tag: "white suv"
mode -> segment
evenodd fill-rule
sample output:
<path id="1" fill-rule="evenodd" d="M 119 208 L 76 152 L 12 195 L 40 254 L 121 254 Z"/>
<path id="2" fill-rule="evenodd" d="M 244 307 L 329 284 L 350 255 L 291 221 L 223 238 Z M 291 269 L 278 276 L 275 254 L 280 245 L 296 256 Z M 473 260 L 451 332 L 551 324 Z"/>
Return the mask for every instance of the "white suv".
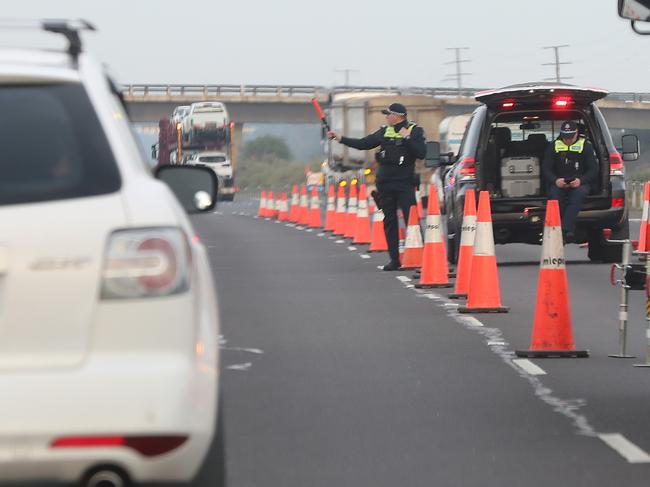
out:
<path id="1" fill-rule="evenodd" d="M 44 30 L 64 34 L 71 42 L 68 52 L 33 50 L 0 50 L 0 272 L 0 485 L 12 485 L 24 481 L 80 482 L 84 486 L 123 486 L 133 482 L 190 482 L 201 466 L 216 433 L 218 392 L 218 320 L 216 300 L 207 254 L 183 210 L 195 203 L 207 211 L 216 197 L 215 176 L 206 169 L 176 166 L 164 168 L 159 177 L 175 185 L 184 205 L 180 204 L 167 184 L 153 178 L 135 140 L 115 89 L 99 66 L 80 51 L 78 28 L 67 22 L 42 23 Z"/>

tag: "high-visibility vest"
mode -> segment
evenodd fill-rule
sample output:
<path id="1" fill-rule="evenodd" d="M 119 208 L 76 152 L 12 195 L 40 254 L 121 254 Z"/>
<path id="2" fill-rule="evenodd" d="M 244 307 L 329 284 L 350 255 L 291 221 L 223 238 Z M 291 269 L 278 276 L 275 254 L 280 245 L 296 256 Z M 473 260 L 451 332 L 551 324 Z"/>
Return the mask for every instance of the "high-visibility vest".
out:
<path id="1" fill-rule="evenodd" d="M 586 139 L 584 138 L 579 138 L 575 143 L 568 147 L 561 139 L 555 139 L 555 153 L 566 152 L 570 152 L 581 153 L 583 152 Z"/>
<path id="2" fill-rule="evenodd" d="M 387 126 L 384 132 L 384 138 L 395 139 L 399 139 L 403 138 L 399 133 L 394 130 L 394 127 L 389 125 L 390 126 Z M 416 124 L 412 122 L 410 122 L 407 128 L 409 135 L 414 127 L 416 126 Z"/>

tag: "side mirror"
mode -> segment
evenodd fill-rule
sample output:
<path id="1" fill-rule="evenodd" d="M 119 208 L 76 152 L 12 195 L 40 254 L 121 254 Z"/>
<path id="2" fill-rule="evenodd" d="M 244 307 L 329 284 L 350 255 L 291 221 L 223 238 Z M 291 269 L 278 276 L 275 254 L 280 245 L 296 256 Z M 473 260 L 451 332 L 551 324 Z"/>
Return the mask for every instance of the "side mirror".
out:
<path id="1" fill-rule="evenodd" d="M 636 25 L 636 22 L 650 22 L 650 0 L 618 0 L 618 12 L 620 17 L 630 20 L 633 31 L 641 35 L 650 35 L 650 31 L 644 30 L 639 30 Z"/>
<path id="2" fill-rule="evenodd" d="M 441 164 L 440 149 L 440 143 L 436 141 L 426 142 L 426 153 L 424 165 L 429 168 L 436 167 Z"/>
<path id="3" fill-rule="evenodd" d="M 637 135 L 633 134 L 627 134 L 622 136 L 622 157 L 624 161 L 634 161 L 638 159 L 640 151 L 640 146 L 639 141 Z"/>
<path id="4" fill-rule="evenodd" d="M 618 0 L 618 12 L 620 17 L 634 21 L 650 21 L 650 0 Z"/>
<path id="5" fill-rule="evenodd" d="M 214 208 L 217 200 L 218 180 L 215 173 L 211 169 L 204 167 L 172 165 L 166 165 L 158 168 L 155 172 L 155 177 L 165 182 L 176 196 L 183 207 L 189 213 L 196 213 L 208 211 Z"/>

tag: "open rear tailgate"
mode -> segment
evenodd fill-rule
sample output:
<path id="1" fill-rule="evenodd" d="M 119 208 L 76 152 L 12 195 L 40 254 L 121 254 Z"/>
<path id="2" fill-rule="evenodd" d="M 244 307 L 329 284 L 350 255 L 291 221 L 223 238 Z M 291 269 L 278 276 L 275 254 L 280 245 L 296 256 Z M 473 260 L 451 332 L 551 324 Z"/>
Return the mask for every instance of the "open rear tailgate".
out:
<path id="1" fill-rule="evenodd" d="M 607 96 L 609 92 L 605 89 L 589 87 L 581 87 L 559 83 L 531 83 L 529 84 L 514 85 L 498 89 L 481 91 L 475 94 L 476 100 L 489 106 L 494 106 L 508 100 L 515 100 L 519 103 L 532 104 L 536 104 L 543 103 L 551 99 L 558 97 L 569 97 L 577 104 L 588 104 Z"/>

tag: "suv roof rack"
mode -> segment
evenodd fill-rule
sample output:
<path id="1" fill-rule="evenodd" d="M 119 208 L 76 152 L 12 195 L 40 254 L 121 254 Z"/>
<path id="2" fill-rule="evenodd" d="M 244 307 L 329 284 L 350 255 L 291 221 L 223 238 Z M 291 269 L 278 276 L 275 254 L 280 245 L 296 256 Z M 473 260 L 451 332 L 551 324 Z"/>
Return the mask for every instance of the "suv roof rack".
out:
<path id="1" fill-rule="evenodd" d="M 96 31 L 95 26 L 86 20 L 80 19 L 45 19 L 41 20 L 15 19 L 0 18 L 0 30 L 5 29 L 37 29 L 49 32 L 63 35 L 68 41 L 67 51 L 76 65 L 79 55 L 83 50 L 83 44 L 79 34 L 81 30 Z"/>

